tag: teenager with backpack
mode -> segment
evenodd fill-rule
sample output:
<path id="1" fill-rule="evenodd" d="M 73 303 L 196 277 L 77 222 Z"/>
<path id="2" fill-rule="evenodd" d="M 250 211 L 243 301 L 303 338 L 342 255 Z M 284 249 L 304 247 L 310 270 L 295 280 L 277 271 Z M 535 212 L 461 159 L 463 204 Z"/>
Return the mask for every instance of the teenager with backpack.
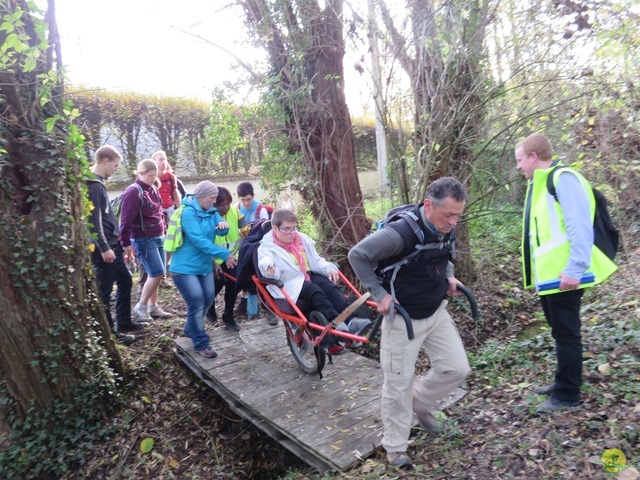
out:
<path id="1" fill-rule="evenodd" d="M 425 201 L 413 208 L 409 221 L 401 216 L 358 243 L 349 253 L 348 257 L 354 271 L 377 303 L 377 309 L 383 316 L 380 350 L 380 361 L 384 375 L 381 413 L 384 430 L 382 442 L 390 465 L 401 468 L 411 468 L 412 462 L 406 451 L 414 412 L 424 430 L 432 431 L 438 428 L 434 413 L 439 402 L 463 382 L 470 370 L 463 344 L 453 321 L 447 312 L 445 296 L 459 294 L 453 268 L 455 226 L 464 209 L 467 197 L 464 187 L 455 178 L 443 177 L 429 184 Z M 415 364 L 423 344 L 431 363 L 431 369 L 422 377 L 414 378 Z M 396 301 L 409 313 L 414 338 L 409 338 L 407 324 L 391 309 Z"/>
<path id="2" fill-rule="evenodd" d="M 165 256 L 163 247 L 166 228 L 162 210 L 162 200 L 155 184 L 158 170 L 155 162 L 149 158 L 140 162 L 138 166 L 138 177 L 135 182 L 126 189 L 122 196 L 120 227 L 123 247 L 128 255 L 136 255 L 143 265 L 148 277 L 142 289 L 139 301 L 134 308 L 134 313 L 140 322 L 149 322 L 154 318 L 168 318 L 173 315 L 163 310 L 157 305 L 158 287 L 165 275 Z"/>
<path id="3" fill-rule="evenodd" d="M 158 180 L 160 183 L 159 191 L 162 202 L 162 209 L 166 226 L 169 224 L 169 220 L 176 209 L 180 207 L 180 203 L 182 198 L 178 186 L 177 179 L 167 158 L 166 153 L 162 150 L 158 150 L 152 154 L 151 158 L 156 164 L 158 168 Z M 160 284 L 160 287 L 167 288 L 171 288 L 171 286 L 164 277 Z M 170 261 L 170 253 L 166 255 L 167 263 Z"/>
<path id="4" fill-rule="evenodd" d="M 114 282 L 117 286 L 115 305 L 116 320 L 115 325 L 117 343 L 128 345 L 135 341 L 135 337 L 126 333 L 142 330 L 145 325 L 131 321 L 131 296 L 132 282 L 131 275 L 125 263 L 124 251 L 120 243 L 120 235 L 118 222 L 111 206 L 105 183 L 116 171 L 122 159 L 121 154 L 112 146 L 106 145 L 97 149 L 94 155 L 94 163 L 91 169 L 92 177 L 87 178 L 88 194 L 93 207 L 89 217 L 90 230 L 94 248 L 91 255 L 93 268 L 109 325 L 114 330 L 114 323 L 111 312 L 111 298 Z"/>
<path id="5" fill-rule="evenodd" d="M 243 215 L 249 225 L 253 225 L 257 221 L 270 219 L 273 209 L 256 200 L 253 186 L 249 181 L 238 183 L 236 190 L 239 201 L 236 206 L 241 214 Z M 236 309 L 236 313 L 240 315 L 247 313 L 248 319 L 259 315 L 259 308 L 256 295 L 242 291 L 240 303 Z M 265 313 L 269 325 L 277 325 L 277 320 L 273 314 L 268 309 Z"/>
<path id="6" fill-rule="evenodd" d="M 553 147 L 548 138 L 536 132 L 515 145 L 515 155 L 518 169 L 528 181 L 523 218 L 522 256 L 525 288 L 537 288 L 545 316 L 556 344 L 557 367 L 553 384 L 536 388 L 536 393 L 550 396 L 534 408 L 537 414 L 553 412 L 563 408 L 574 408 L 580 405 L 580 387 L 582 383 L 582 346 L 580 330 L 580 309 L 584 288 L 596 285 L 607 279 L 618 268 L 594 243 L 594 219 L 596 208 L 596 200 L 591 186 L 587 180 L 575 170 L 560 166 L 559 173 L 554 173 L 552 179 L 557 202 L 548 188 L 548 178 L 560 163 L 553 161 Z"/>

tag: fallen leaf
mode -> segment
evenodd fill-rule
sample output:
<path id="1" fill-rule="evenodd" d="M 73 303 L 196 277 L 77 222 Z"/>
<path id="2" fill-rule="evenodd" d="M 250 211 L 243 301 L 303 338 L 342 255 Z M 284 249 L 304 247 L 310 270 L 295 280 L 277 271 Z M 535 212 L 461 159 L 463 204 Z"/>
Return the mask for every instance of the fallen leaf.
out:
<path id="1" fill-rule="evenodd" d="M 154 446 L 154 440 L 151 438 L 146 438 L 141 441 L 140 445 L 140 449 L 141 453 L 145 454 L 150 452 L 153 448 Z"/>

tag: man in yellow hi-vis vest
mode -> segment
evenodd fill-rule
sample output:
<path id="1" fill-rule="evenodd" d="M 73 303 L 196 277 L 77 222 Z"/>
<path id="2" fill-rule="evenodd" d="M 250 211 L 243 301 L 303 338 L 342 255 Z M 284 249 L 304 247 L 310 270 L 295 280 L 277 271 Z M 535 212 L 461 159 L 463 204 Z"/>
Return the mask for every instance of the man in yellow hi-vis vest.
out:
<path id="1" fill-rule="evenodd" d="M 564 408 L 574 408 L 580 406 L 580 389 L 582 382 L 582 346 L 580 330 L 580 306 L 584 288 L 603 282 L 617 269 L 614 263 L 594 245 L 593 221 L 595 213 L 595 199 L 589 182 L 573 169 L 563 169 L 553 178 L 558 201 L 548 192 L 547 178 L 558 162 L 553 162 L 553 149 L 548 137 L 536 133 L 519 142 L 515 148 L 517 167 L 529 181 L 525 201 L 523 223 L 522 256 L 525 288 L 537 288 L 545 316 L 556 344 L 557 367 L 553 384 L 536 388 L 536 392 L 550 397 L 535 407 L 535 413 L 548 413 Z"/>

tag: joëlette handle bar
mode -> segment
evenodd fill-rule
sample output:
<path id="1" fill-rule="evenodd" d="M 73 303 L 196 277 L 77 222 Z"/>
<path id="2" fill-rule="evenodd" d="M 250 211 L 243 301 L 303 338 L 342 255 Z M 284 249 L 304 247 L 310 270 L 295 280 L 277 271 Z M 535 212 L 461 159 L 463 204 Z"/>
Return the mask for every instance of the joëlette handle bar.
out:
<path id="1" fill-rule="evenodd" d="M 470 290 L 466 287 L 460 284 L 457 284 L 457 290 L 464 294 L 469 301 L 473 319 L 477 324 L 479 315 L 476 299 Z M 410 317 L 404 308 L 400 304 L 396 303 L 394 305 L 396 312 L 400 313 L 404 320 L 407 328 L 407 332 L 409 340 L 414 339 L 414 334 Z M 373 325 L 368 337 L 370 341 L 375 337 L 383 319 L 383 315 L 379 314 Z"/>

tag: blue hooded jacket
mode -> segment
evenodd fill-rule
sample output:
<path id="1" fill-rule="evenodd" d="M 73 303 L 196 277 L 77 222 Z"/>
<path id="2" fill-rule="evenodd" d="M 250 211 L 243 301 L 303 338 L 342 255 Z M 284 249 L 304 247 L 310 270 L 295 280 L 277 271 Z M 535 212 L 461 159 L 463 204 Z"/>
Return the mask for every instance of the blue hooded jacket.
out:
<path id="1" fill-rule="evenodd" d="M 231 255 L 229 250 L 214 243 L 214 235 L 224 235 L 228 234 L 228 228 L 215 230 L 219 222 L 224 221 L 214 205 L 206 211 L 201 208 L 194 195 L 187 195 L 180 203 L 185 206 L 182 213 L 181 221 L 183 237 L 183 244 L 172 254 L 169 269 L 171 273 L 190 275 L 206 275 L 214 269 L 213 257 L 225 260 Z"/>

